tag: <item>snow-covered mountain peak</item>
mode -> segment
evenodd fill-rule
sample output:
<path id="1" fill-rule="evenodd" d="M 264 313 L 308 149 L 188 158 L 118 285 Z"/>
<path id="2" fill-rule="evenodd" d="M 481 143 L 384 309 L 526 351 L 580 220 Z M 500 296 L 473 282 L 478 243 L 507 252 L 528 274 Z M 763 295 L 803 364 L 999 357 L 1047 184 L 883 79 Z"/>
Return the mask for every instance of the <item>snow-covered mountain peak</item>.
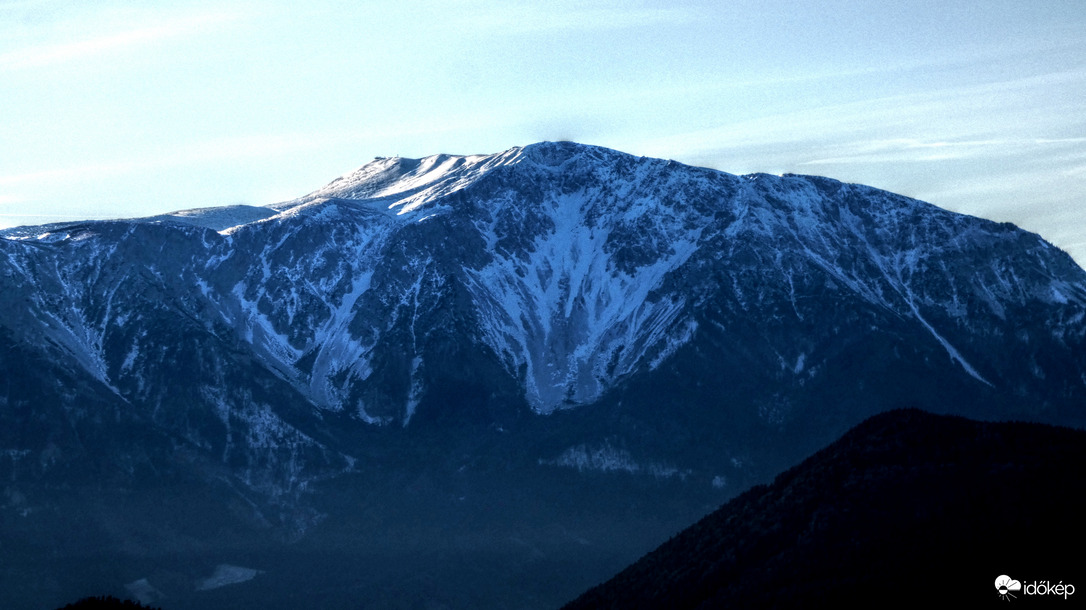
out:
<path id="1" fill-rule="evenodd" d="M 615 156 L 631 156 L 625 153 L 599 146 L 567 141 L 544 141 L 528 145 L 522 148 L 520 158 L 526 159 L 538 165 L 546 167 L 560 167 L 572 161 L 579 159 L 594 161 L 605 161 Z"/>
<path id="2" fill-rule="evenodd" d="M 1014 228 L 956 214 L 878 189 L 810 176 L 734 175 L 572 142 L 541 142 L 491 155 L 436 155 L 419 159 L 379 158 L 302 198 L 264 208 L 246 207 L 185 211 L 138 221 L 65 225 L 27 232 L 23 239 L 80 245 L 87 259 L 140 259 L 157 291 L 194 292 L 183 301 L 213 311 L 268 368 L 322 410 L 346 411 L 371 422 L 407 422 L 430 388 L 447 382 L 439 375 L 458 348 L 471 352 L 475 368 L 501 374 L 538 413 L 592 403 L 626 379 L 657 368 L 684 346 L 747 326 L 769 329 L 828 317 L 826 303 L 836 303 L 855 321 L 884 315 L 920 331 L 970 378 L 987 385 L 1000 373 L 967 329 L 990 314 L 1002 325 L 1021 309 L 1086 303 L 1082 272 L 1037 238 Z M 56 343 L 71 346 L 98 378 L 111 381 L 132 368 L 109 364 L 102 351 L 113 305 L 90 314 L 68 315 Z M 72 302 L 94 301 L 84 284 L 86 261 L 56 248 L 48 264 L 34 262 L 40 253 L 12 246 L 9 258 L 19 273 L 58 268 Z M 767 339 L 770 350 L 794 371 L 816 371 L 814 347 L 797 348 L 791 337 Z M 128 263 L 106 266 L 123 278 Z M 1082 334 L 1073 324 L 1051 332 Z M 166 278 L 183 278 L 184 286 L 168 285 Z M 998 337 L 1009 330 L 985 330 Z"/>
<path id="3" fill-rule="evenodd" d="M 367 209 L 389 219 L 422 221 L 438 215 L 445 220 L 411 230 L 411 237 L 391 237 L 404 223 L 363 221 L 367 228 L 353 240 L 368 259 L 395 242 L 397 264 L 416 275 L 393 280 L 418 298 L 423 285 L 462 285 L 469 295 L 475 334 L 522 385 L 525 399 L 540 413 L 594 401 L 624 378 L 657 365 L 691 341 L 704 321 L 699 309 L 715 299 L 735 311 L 757 311 L 786 298 L 798 320 L 817 314 L 804 310 L 805 292 L 834 291 L 915 321 L 969 376 L 987 384 L 987 377 L 928 320 L 945 311 L 956 321 L 974 313 L 963 293 L 977 291 L 996 314 L 1023 300 L 1016 279 L 1000 268 L 974 271 L 984 277 L 983 289 L 966 283 L 970 274 L 952 262 L 968 251 L 1004 240 L 1013 231 L 876 189 L 813 176 L 734 175 L 572 142 L 543 142 L 484 156 L 437 155 L 421 159 L 381 158 L 295 202 L 292 212 Z M 273 316 L 272 327 L 301 351 L 281 348 L 283 368 L 310 350 L 317 337 L 293 330 Z M 427 359 L 413 351 L 409 385 L 416 386 Z M 361 282 L 367 272 L 360 267 L 335 281 Z M 313 370 L 327 380 L 344 369 L 322 366 Z M 1035 294 L 1052 295 L 1054 289 L 1040 279 Z M 409 303 L 403 295 L 389 294 L 381 302 Z M 372 320 L 372 335 L 379 336 L 384 321 Z M 360 380 L 368 377 L 367 366 L 356 366 Z M 339 401 L 329 388 L 324 405 Z M 332 388 L 312 374 L 311 384 Z M 806 354 L 788 356 L 794 362 L 805 362 Z M 1058 292 L 1077 296 L 1080 287 Z M 411 318 L 420 319 L 416 301 Z M 283 306 L 268 300 L 272 312 Z"/>

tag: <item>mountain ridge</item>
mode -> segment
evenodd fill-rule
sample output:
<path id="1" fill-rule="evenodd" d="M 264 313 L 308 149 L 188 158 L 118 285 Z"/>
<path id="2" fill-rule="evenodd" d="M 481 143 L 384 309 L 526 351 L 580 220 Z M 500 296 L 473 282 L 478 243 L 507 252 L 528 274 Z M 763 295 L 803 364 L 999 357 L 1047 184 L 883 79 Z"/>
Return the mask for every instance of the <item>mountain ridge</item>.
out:
<path id="1" fill-rule="evenodd" d="M 0 233 L 0 467 L 11 524 L 62 513 L 57 489 L 93 489 L 100 479 L 124 489 L 166 489 L 170 480 L 203 489 L 245 528 L 295 544 L 330 523 L 354 523 L 347 506 L 365 504 L 377 522 L 401 523 L 403 518 L 354 487 L 361 480 L 391 499 L 405 493 L 427 506 L 465 510 L 479 496 L 507 502 L 494 481 L 514 481 L 523 497 L 554 498 L 553 490 L 599 480 L 623 490 L 678 490 L 652 507 L 666 524 L 766 480 L 875 413 L 907 405 L 984 419 L 1025 419 L 1082 427 L 1086 421 L 1086 272 L 1040 237 L 1008 225 L 960 215 L 890 192 L 813 176 L 734 175 L 577 143 L 538 143 L 492 155 L 378 159 L 305 196 L 266 207 L 184 211 L 140 220 L 71 223 Z M 621 504 L 583 491 L 584 507 Z M 102 532 L 125 531 L 108 517 Z M 626 524 L 640 519 L 612 507 Z M 495 517 L 516 523 L 509 507 Z"/>
<path id="2" fill-rule="evenodd" d="M 592 403 L 635 371 L 656 367 L 709 324 L 730 325 L 703 315 L 707 304 L 724 305 L 723 317 L 756 315 L 766 306 L 802 325 L 805 302 L 833 300 L 907 320 L 944 350 L 950 363 L 991 389 L 999 379 L 987 356 L 951 334 L 972 318 L 993 317 L 1003 325 L 986 333 L 1013 333 L 1007 310 L 1033 304 L 1074 307 L 1059 331 L 1081 334 L 1086 277 L 1068 257 L 1035 236 L 1011 227 L 965 217 L 876 189 L 816 177 L 752 175 L 741 177 L 574 143 L 541 143 L 492 155 L 378 159 L 299 199 L 268 207 L 278 214 L 216 231 L 196 226 L 182 213 L 143 220 L 81 223 L 6 244 L 7 275 L 29 286 L 71 293 L 70 313 L 31 308 L 31 316 L 47 317 L 45 335 L 116 395 L 115 380 L 136 369 L 138 338 L 118 363 L 104 354 L 116 285 L 95 288 L 111 297 L 81 311 L 79 301 L 102 301 L 78 284 L 101 278 L 101 270 L 80 270 L 86 259 L 116 266 L 145 259 L 144 280 L 203 320 L 204 329 L 225 323 L 272 374 L 285 380 L 319 409 L 352 412 L 369 423 L 409 422 L 427 384 L 417 314 L 453 298 L 474 344 L 490 353 L 537 413 Z M 386 332 L 412 344 L 409 356 L 392 365 L 401 397 L 361 399 Z M 33 252 L 81 251 L 70 270 L 31 272 Z M 816 365 L 807 351 L 775 344 L 782 366 L 798 376 Z M 1043 381 L 1045 365 L 1034 356 L 1035 377 Z M 383 319 L 369 319 L 361 309 L 382 310 Z M 33 323 L 23 318 L 6 326 L 17 330 Z"/>

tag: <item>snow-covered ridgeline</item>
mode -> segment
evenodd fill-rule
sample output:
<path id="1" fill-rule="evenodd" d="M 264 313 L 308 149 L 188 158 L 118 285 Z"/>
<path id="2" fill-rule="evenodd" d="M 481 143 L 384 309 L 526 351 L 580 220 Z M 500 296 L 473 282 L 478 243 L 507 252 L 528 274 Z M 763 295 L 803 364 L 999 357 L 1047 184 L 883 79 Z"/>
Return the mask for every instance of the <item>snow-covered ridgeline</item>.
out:
<path id="1" fill-rule="evenodd" d="M 469 185 L 493 168 L 516 162 L 522 153 L 522 149 L 518 147 L 498 154 L 488 155 L 436 155 L 420 159 L 407 159 L 398 157 L 378 158 L 354 171 L 344 175 L 318 190 L 294 201 L 273 206 L 285 210 L 300 204 L 329 199 L 340 199 L 371 202 L 399 215 L 407 214 L 436 199 Z"/>

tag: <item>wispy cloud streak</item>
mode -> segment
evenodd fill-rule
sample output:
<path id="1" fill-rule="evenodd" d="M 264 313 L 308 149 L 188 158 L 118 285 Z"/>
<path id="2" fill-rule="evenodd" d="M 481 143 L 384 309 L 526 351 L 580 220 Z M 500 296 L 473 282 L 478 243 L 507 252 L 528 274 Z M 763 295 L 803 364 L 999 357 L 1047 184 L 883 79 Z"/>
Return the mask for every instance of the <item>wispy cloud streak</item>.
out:
<path id="1" fill-rule="evenodd" d="M 156 23 L 144 24 L 103 35 L 19 48 L 0 53 L 0 71 L 24 70 L 84 59 L 113 50 L 135 47 L 174 38 L 199 34 L 211 28 L 237 19 L 239 15 L 225 12 L 215 12 L 184 17 Z"/>
<path id="2" fill-rule="evenodd" d="M 554 3 L 513 3 L 496 5 L 490 4 L 483 5 L 465 4 L 460 7 L 477 9 L 462 12 L 455 20 L 459 27 L 501 35 L 514 35 L 611 30 L 681 24 L 687 23 L 696 18 L 695 12 L 679 7 L 657 8 L 631 8 L 627 4 L 617 3 L 610 6 L 589 6 L 581 2 L 558 2 Z"/>
<path id="3" fill-rule="evenodd" d="M 1048 151 L 1061 149 L 1074 151 L 1086 144 L 1086 138 L 1016 138 L 954 141 L 937 141 L 909 139 L 858 141 L 830 147 L 827 151 L 832 156 L 799 162 L 800 165 L 831 165 L 869 163 L 894 163 L 929 162 L 1011 156 L 1026 154 L 1042 154 Z"/>

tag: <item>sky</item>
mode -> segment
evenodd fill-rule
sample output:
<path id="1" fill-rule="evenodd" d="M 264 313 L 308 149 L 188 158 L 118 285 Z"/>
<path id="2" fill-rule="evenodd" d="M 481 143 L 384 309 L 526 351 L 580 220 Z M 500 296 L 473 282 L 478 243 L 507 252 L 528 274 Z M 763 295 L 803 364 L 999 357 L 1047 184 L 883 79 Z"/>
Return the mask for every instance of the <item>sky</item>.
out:
<path id="1" fill-rule="evenodd" d="M 755 172 L 815 174 L 887 189 L 961 212 L 1012 223 L 1039 233 L 1086 264 L 1086 7 L 1082 0 L 945 0 L 703 1 L 510 0 L 374 1 L 177 0 L 169 3 L 131 0 L 0 0 L 0 227 L 70 220 L 144 216 L 182 209 L 236 204 L 265 205 L 302 196 L 379 156 L 494 153 L 541 140 L 573 140 L 740 174 Z"/>

